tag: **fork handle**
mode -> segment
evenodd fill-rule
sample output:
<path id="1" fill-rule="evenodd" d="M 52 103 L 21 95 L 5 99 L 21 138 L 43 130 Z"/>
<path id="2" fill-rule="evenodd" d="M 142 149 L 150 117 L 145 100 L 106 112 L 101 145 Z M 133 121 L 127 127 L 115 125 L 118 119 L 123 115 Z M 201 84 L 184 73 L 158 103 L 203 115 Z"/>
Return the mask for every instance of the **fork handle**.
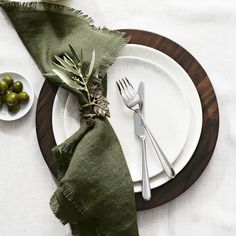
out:
<path id="1" fill-rule="evenodd" d="M 167 176 L 171 179 L 175 177 L 175 172 L 171 164 L 168 160 L 164 153 L 160 147 L 152 133 L 148 127 L 146 123 L 140 110 L 138 109 L 134 111 L 139 115 L 139 116 L 146 131 L 150 139 L 156 153 Z"/>

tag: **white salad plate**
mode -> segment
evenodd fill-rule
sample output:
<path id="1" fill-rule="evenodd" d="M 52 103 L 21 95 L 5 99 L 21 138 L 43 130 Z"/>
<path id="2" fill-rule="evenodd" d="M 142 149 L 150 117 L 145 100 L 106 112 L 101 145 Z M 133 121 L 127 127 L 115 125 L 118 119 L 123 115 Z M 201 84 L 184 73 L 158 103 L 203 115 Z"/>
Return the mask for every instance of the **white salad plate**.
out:
<path id="1" fill-rule="evenodd" d="M 30 97 L 28 102 L 24 104 L 20 104 L 20 109 L 17 113 L 13 113 L 9 112 L 7 107 L 5 103 L 1 109 L 0 107 L 0 120 L 7 121 L 11 121 L 16 120 L 21 118 L 27 114 L 31 108 L 33 104 L 34 97 L 34 93 L 33 88 L 30 82 L 25 78 L 21 75 L 17 73 L 11 72 L 0 73 L 0 80 L 1 80 L 6 76 L 10 76 L 15 80 L 13 81 L 18 81 L 22 82 L 23 86 L 23 90 L 27 92 L 29 94 L 29 98 Z"/>
<path id="2" fill-rule="evenodd" d="M 144 81 L 145 87 L 145 117 L 148 124 L 170 162 L 172 163 L 177 174 L 181 171 L 191 158 L 200 137 L 202 124 L 202 112 L 201 103 L 196 89 L 190 78 L 183 68 L 170 57 L 159 51 L 144 46 L 129 44 L 123 50 L 112 67 L 108 70 L 108 92 L 107 97 L 110 104 L 111 117 L 109 120 L 113 127 L 120 141 L 134 184 L 134 189 L 136 193 L 141 191 L 142 168 L 141 163 L 141 145 L 139 139 L 135 136 L 132 111 L 126 108 L 122 101 L 116 86 L 116 81 L 125 76 L 131 81 L 136 89 L 140 81 Z M 58 91 L 54 101 L 52 119 L 54 136 L 57 144 L 62 142 L 79 129 L 79 106 L 75 96 L 60 88 Z M 148 139 L 147 144 L 147 154 L 151 188 L 155 188 L 165 183 L 169 180 L 165 174 L 152 146 Z"/>

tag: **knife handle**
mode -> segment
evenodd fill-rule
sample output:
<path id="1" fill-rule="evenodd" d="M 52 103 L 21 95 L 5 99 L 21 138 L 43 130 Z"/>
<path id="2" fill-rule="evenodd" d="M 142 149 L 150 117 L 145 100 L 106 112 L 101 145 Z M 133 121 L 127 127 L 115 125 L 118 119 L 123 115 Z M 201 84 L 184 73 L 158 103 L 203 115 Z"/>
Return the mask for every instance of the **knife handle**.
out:
<path id="1" fill-rule="evenodd" d="M 145 138 L 143 138 L 141 139 L 142 145 L 142 196 L 145 201 L 149 201 L 151 198 L 150 182 L 149 178 L 147 162 L 146 151 L 146 142 Z"/>
<path id="2" fill-rule="evenodd" d="M 175 172 L 172 166 L 168 160 L 164 153 L 160 147 L 152 133 L 147 126 L 142 114 L 140 110 L 138 109 L 134 111 L 137 112 L 147 133 L 150 139 L 156 153 L 159 158 L 160 161 L 165 172 L 170 179 L 174 178 L 175 176 Z"/>

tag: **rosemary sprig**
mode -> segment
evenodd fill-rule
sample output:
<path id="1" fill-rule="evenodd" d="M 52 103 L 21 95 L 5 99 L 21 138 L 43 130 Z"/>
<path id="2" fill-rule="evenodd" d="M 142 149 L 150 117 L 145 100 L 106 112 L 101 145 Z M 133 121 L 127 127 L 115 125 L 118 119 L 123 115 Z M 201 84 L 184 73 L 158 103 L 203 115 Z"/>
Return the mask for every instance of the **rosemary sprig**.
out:
<path id="1" fill-rule="evenodd" d="M 93 72 L 94 72 L 95 59 L 96 57 L 95 50 L 93 50 L 90 63 L 87 71 L 85 73 L 84 70 L 85 66 L 83 60 L 83 53 L 81 49 L 80 54 L 80 58 L 76 52 L 71 45 L 69 45 L 71 52 L 71 57 L 66 52 L 62 57 L 56 56 L 55 57 L 56 62 L 52 62 L 57 68 L 53 69 L 53 72 L 68 86 L 74 90 L 72 91 L 84 92 L 86 96 L 88 103 L 83 105 L 80 110 L 89 109 L 91 114 L 86 114 L 84 117 L 90 121 L 95 117 L 98 116 L 106 117 L 104 116 L 110 116 L 108 105 L 109 103 L 106 98 L 103 94 L 103 90 L 101 85 L 101 81 L 98 76 L 94 76 Z M 94 77 L 97 77 L 97 78 L 93 80 Z"/>

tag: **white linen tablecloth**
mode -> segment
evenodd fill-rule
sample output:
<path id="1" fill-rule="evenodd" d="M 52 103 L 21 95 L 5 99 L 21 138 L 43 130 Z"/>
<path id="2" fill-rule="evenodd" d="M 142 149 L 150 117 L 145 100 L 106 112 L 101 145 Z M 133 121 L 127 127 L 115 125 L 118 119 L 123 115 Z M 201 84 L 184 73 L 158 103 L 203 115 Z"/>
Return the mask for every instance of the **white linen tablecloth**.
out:
<path id="1" fill-rule="evenodd" d="M 140 236 L 213 236 L 236 236 L 236 114 L 236 80 L 235 76 L 236 66 L 235 54 L 236 50 L 236 1 L 204 0 L 183 0 L 179 1 L 163 0 L 78 0 L 70 1 L 59 1 L 59 2 L 82 10 L 93 18 L 98 25 L 115 29 L 124 28 L 134 28 L 152 31 L 165 36 L 177 42 L 193 54 L 202 65 L 208 74 L 216 91 L 220 110 L 220 129 L 218 141 L 212 160 L 202 175 L 192 187 L 176 199 L 164 205 L 151 210 L 138 213 L 138 220 Z M 7 236 L 46 236 L 70 235 L 69 231 L 55 218 L 49 207 L 49 199 L 56 187 L 55 183 L 39 149 L 35 127 L 36 104 L 44 79 L 34 62 L 20 40 L 4 12 L 0 9 L 0 72 L 15 71 L 25 76 L 31 80 L 35 91 L 35 103 L 29 114 L 24 118 L 14 122 L 0 122 L 0 236 Z"/>

